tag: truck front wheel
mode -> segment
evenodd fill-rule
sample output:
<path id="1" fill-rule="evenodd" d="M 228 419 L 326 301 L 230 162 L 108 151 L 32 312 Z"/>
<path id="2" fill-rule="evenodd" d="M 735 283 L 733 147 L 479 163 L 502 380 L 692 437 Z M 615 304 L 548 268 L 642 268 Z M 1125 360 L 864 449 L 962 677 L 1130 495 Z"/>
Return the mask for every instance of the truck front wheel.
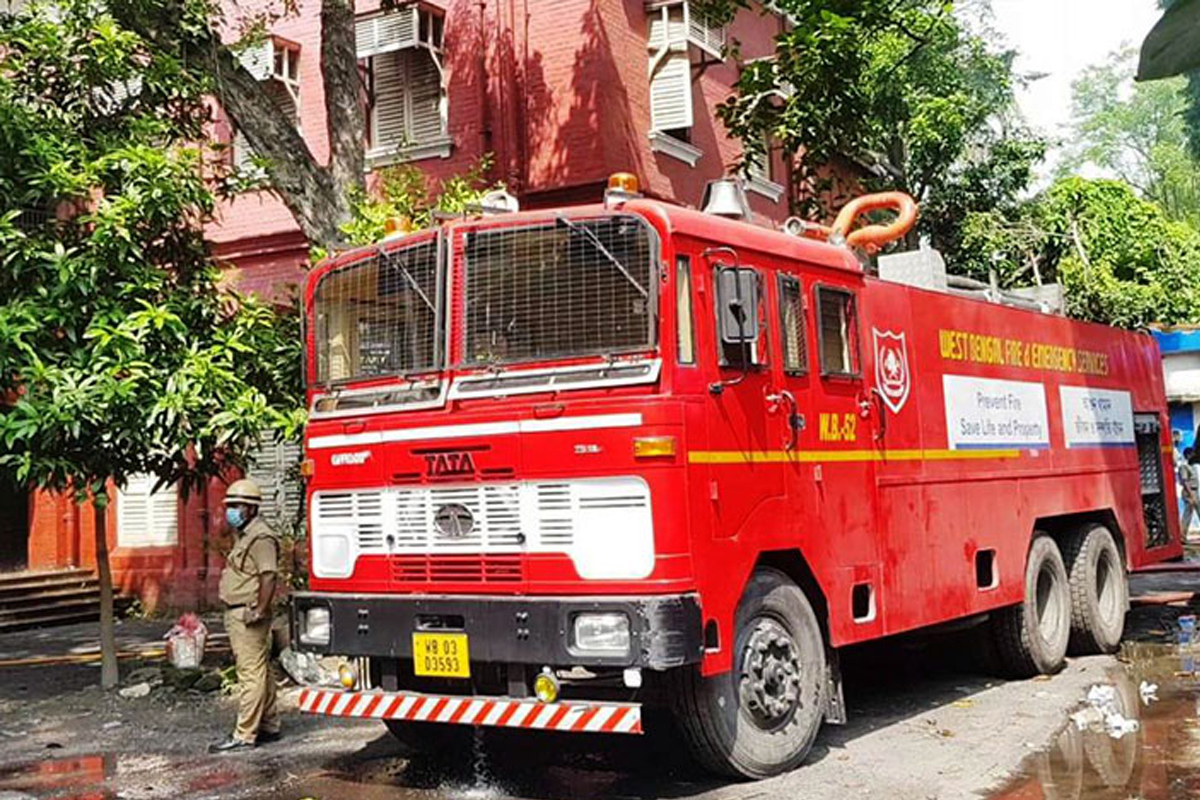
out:
<path id="1" fill-rule="evenodd" d="M 1058 546 L 1050 536 L 1038 531 L 1028 552 L 1024 583 L 1025 595 L 1021 604 L 996 611 L 992 619 L 992 630 L 1000 663 L 1005 673 L 1013 677 L 1024 678 L 1056 672 L 1064 665 L 1070 633 L 1071 605 L 1067 572 Z"/>
<path id="2" fill-rule="evenodd" d="M 677 670 L 671 684 L 671 707 L 694 756 L 705 768 L 720 774 L 754 779 L 772 776 L 796 768 L 809 752 L 823 719 L 826 705 L 826 662 L 824 644 L 817 618 L 803 591 L 783 573 L 766 567 L 755 572 L 737 610 L 732 671 L 706 679 L 694 668 Z"/>

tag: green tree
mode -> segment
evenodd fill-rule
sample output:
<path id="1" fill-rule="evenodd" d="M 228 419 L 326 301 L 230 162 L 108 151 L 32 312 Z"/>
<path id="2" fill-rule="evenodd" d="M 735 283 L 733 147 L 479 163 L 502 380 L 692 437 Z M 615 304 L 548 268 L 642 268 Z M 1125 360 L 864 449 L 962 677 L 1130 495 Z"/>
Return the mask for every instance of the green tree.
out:
<path id="1" fill-rule="evenodd" d="M 59 0 L 52 14 L 42 7 L 17 17 L 0 16 L 0 360 L 0 466 L 25 484 L 70 494 L 95 509 L 97 561 L 102 590 L 102 684 L 111 688 L 117 679 L 105 519 L 111 483 L 120 486 L 134 473 L 153 473 L 162 485 L 177 483 L 184 492 L 240 463 L 265 431 L 293 437 L 304 417 L 299 407 L 299 338 L 294 315 L 281 317 L 273 309 L 222 290 L 201 231 L 214 205 L 200 150 L 185 143 L 203 141 L 204 87 L 182 62 L 127 30 L 88 0 Z"/>
<path id="2" fill-rule="evenodd" d="M 346 241 L 353 245 L 364 245 L 380 241 L 385 236 L 385 223 L 390 219 L 404 219 L 416 230 L 425 229 L 436 223 L 435 213 L 457 214 L 481 203 L 488 192 L 503 188 L 502 184 L 490 183 L 487 177 L 495 159 L 489 154 L 485 154 L 463 173 L 446 178 L 435 190 L 426 174 L 411 164 L 380 169 L 379 185 L 372 193 L 355 192 L 353 196 L 352 219 L 340 226 Z"/>
<path id="3" fill-rule="evenodd" d="M 970 215 L 963 224 L 963 250 L 968 256 L 957 266 L 981 279 L 994 269 L 1003 286 L 1028 285 L 1035 277 L 1044 282 L 1059 281 L 1064 287 L 1068 312 L 1071 316 L 1126 327 L 1139 327 L 1154 322 L 1170 324 L 1200 322 L 1200 234 L 1188 224 L 1172 220 L 1159 205 L 1139 196 L 1134 188 L 1120 181 L 1062 178 L 1043 193 L 1021 206 L 1016 214 L 983 213 Z"/>
<path id="4" fill-rule="evenodd" d="M 736 93 L 718 111 L 729 130 L 748 144 L 751 160 L 759 157 L 764 138 L 779 140 L 786 154 L 799 154 L 793 210 L 810 216 L 828 213 L 822 202 L 830 167 L 847 158 L 873 166 L 874 177 L 865 181 L 870 187 L 903 189 L 927 205 L 922 225 L 940 247 L 947 236 L 953 242 L 956 219 L 968 211 L 987 210 L 1009 201 L 1029 183 L 1032 165 L 1042 157 L 1042 144 L 1022 129 L 1014 112 L 1012 53 L 991 48 L 983 12 L 976 33 L 955 12 L 953 4 L 932 0 L 781 0 L 774 5 L 795 23 L 777 37 L 775 59 L 744 64 Z M 713 13 L 729 15 L 737 2 L 717 0 Z"/>
<path id="5" fill-rule="evenodd" d="M 1197 167 L 1188 150 L 1186 119 L 1186 78 L 1177 78 L 1149 83 L 1133 83 L 1136 51 L 1129 49 L 1112 54 L 1104 63 L 1087 68 L 1075 82 L 1072 89 L 1072 130 L 1058 172 L 1064 176 L 1076 173 L 1090 166 L 1117 177 L 1139 190 L 1145 197 L 1158 203 L 1175 219 L 1200 222 L 1200 184 L 1197 180 Z"/>

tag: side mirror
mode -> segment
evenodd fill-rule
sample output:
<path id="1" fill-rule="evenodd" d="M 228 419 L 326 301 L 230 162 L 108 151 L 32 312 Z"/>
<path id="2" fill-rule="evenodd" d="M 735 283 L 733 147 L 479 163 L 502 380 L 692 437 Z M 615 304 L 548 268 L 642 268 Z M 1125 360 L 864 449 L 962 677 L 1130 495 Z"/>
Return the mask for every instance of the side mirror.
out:
<path id="1" fill-rule="evenodd" d="M 759 321 L 757 273 L 753 269 L 721 267 L 717 270 L 717 292 L 720 335 L 725 344 L 748 344 L 756 341 L 759 334 L 758 326 Z"/>

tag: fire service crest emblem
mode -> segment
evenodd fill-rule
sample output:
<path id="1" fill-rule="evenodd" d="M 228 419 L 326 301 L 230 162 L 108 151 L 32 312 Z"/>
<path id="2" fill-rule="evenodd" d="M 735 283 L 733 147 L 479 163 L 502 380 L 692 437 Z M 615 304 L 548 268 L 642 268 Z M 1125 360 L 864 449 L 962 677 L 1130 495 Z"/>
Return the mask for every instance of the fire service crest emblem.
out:
<path id="1" fill-rule="evenodd" d="M 905 404 L 910 394 L 911 380 L 905 333 L 898 333 L 871 328 L 873 335 L 876 384 L 885 405 L 894 413 L 898 414 Z"/>

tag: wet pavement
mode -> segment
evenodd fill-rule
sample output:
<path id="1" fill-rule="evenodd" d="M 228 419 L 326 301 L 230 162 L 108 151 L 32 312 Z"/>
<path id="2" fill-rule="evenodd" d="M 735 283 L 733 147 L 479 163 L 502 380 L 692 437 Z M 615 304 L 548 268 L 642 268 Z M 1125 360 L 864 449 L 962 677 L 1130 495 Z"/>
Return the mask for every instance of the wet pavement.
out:
<path id="1" fill-rule="evenodd" d="M 1108 672 L 1123 716 L 1138 721 L 1138 730 L 1117 737 L 1097 724 L 1082 730 L 1071 721 L 1055 736 L 1049 749 L 1029 757 L 1016 777 L 990 800 L 1180 800 L 1200 798 L 1200 644 L 1185 649 L 1173 644 L 1126 643 L 1120 655 L 1121 664 Z M 1141 698 L 1142 685 L 1157 687 L 1151 697 Z"/>
<path id="2" fill-rule="evenodd" d="M 536 734 L 524 737 L 476 737 L 473 748 L 431 756 L 410 754 L 376 723 L 289 716 L 286 741 L 238 757 L 207 757 L 203 745 L 223 731 L 232 710 L 227 701 L 118 701 L 82 690 L 56 700 L 54 692 L 79 677 L 94 678 L 94 668 L 76 667 L 0 672 L 0 800 L 107 800 L 153 798 L 371 799 L 428 800 L 687 798 L 710 800 L 837 798 L 1040 800 L 1175 800 L 1200 796 L 1200 645 L 1181 649 L 1175 642 L 1183 607 L 1152 606 L 1135 609 L 1120 658 L 1074 658 L 1063 673 L 1052 678 L 1013 682 L 995 681 L 977 661 L 970 634 L 924 642 L 890 640 L 850 650 L 844 663 L 851 724 L 824 729 L 807 764 L 792 774 L 759 783 L 732 783 L 709 778 L 682 755 L 682 743 L 668 730 L 648 737 L 601 737 Z M 1111 706 L 1138 728 L 1114 739 L 1095 713 L 1085 727 L 1063 722 L 1095 685 L 1112 687 Z M 1153 697 L 1141 698 L 1143 683 L 1158 685 Z"/>

